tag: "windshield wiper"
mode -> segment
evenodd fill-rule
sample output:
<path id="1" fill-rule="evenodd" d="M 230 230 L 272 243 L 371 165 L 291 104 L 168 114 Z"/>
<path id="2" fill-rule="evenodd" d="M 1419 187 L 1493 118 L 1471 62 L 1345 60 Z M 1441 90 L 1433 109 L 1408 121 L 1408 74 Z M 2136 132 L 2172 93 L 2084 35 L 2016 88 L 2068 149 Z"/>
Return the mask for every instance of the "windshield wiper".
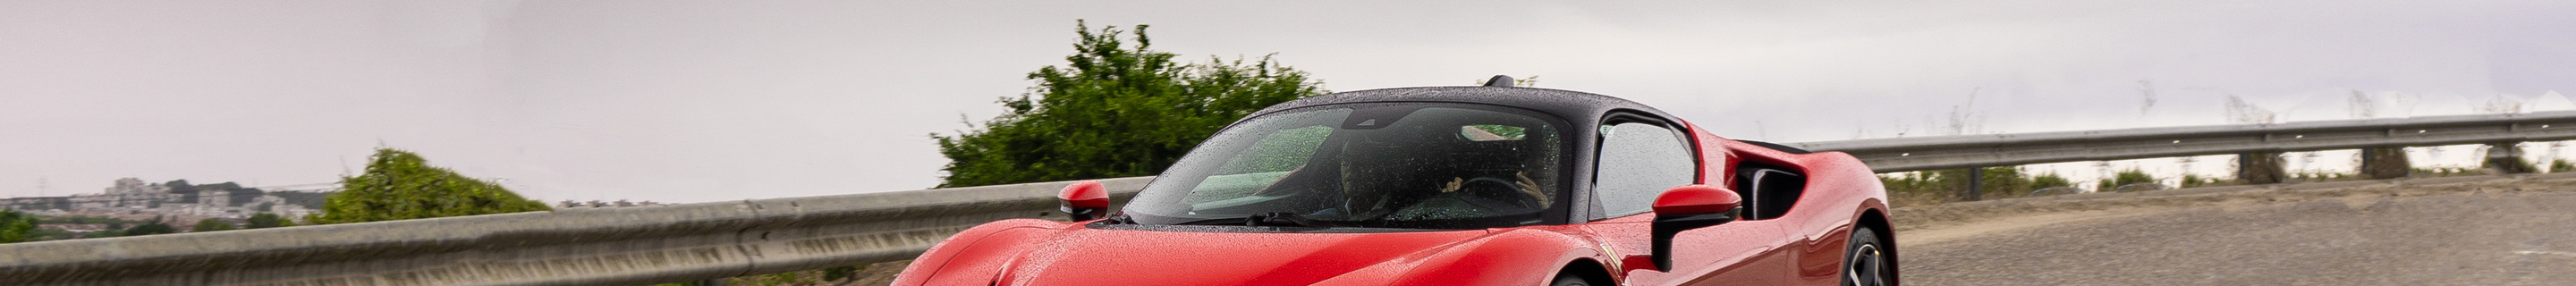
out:
<path id="1" fill-rule="evenodd" d="M 1311 220 L 1294 213 L 1278 212 L 1256 214 L 1240 217 L 1205 219 L 1180 222 L 1172 225 L 1228 225 L 1263 226 L 1329 227 L 1340 226 L 1348 226 L 1347 223 Z"/>
<path id="2" fill-rule="evenodd" d="M 1132 217 L 1122 212 L 1107 217 L 1104 221 L 1109 224 L 1138 224 Z"/>

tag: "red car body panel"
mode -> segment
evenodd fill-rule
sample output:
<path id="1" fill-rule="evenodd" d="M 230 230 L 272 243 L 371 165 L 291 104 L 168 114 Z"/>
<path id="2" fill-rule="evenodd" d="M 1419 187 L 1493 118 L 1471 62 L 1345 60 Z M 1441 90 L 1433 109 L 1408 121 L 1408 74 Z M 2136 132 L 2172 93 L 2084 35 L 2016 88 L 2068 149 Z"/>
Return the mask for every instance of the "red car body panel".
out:
<path id="1" fill-rule="evenodd" d="M 1790 168 L 1810 176 L 1808 190 L 1785 216 L 1773 219 L 1740 221 L 1683 232 L 1675 239 L 1676 257 L 1673 271 L 1632 271 L 1621 279 L 1629 285 L 1838 285 L 1845 248 L 1853 225 L 1867 211 L 1876 210 L 1883 214 L 1884 190 L 1873 173 L 1851 156 L 1841 153 L 1794 154 L 1716 137 L 1694 126 L 1692 130 L 1703 154 L 1702 162 L 1725 162 L 1729 166 L 1748 161 Z M 1653 213 L 1587 223 L 1599 240 L 1608 241 L 1621 253 L 1646 253 L 1648 222 L 1652 221 Z M 1735 178 L 1726 168 L 1709 168 L 1704 163 L 1702 184 L 1727 185 Z"/>
<path id="2" fill-rule="evenodd" d="M 1652 266 L 1627 265 L 1631 255 L 1648 255 L 1651 213 L 1569 224 L 1471 230 L 1370 233 L 1273 233 L 1098 229 L 1079 223 L 1016 218 L 978 226 L 946 239 L 907 267 L 893 285 L 1545 285 L 1564 271 L 1597 271 L 1615 285 L 1838 285 L 1850 233 L 1867 219 L 1885 225 L 1885 193 L 1875 174 L 1853 156 L 1832 152 L 1797 154 L 1721 138 L 1691 125 L 1688 131 L 1702 157 L 1698 184 L 1729 186 L 1734 165 L 1750 162 L 1791 169 L 1808 177 L 1805 191 L 1785 215 L 1775 218 L 1736 221 L 1682 232 L 1674 239 L 1673 268 L 1655 272 Z"/>
<path id="3" fill-rule="evenodd" d="M 1275 233 L 1149 231 L 1092 229 L 1069 223 L 1015 218 L 966 232 L 981 236 L 969 242 L 953 237 L 942 245 L 967 244 L 972 246 L 937 248 L 907 268 L 905 276 L 897 285 L 984 285 L 991 282 L 1001 285 L 1378 285 L 1396 281 L 1415 281 L 1421 284 L 1476 285 L 1526 285 L 1542 283 L 1528 275 L 1494 275 L 1498 273 L 1552 272 L 1561 264 L 1532 269 L 1540 264 L 1503 262 L 1526 261 L 1562 261 L 1569 258 L 1599 256 L 1566 226 L 1422 232 L 1289 234 L 1289 239 Z M 1535 248 L 1567 250 L 1553 253 L 1524 250 Z M 1152 279 L 1137 279 L 1140 272 L 1151 274 Z"/>

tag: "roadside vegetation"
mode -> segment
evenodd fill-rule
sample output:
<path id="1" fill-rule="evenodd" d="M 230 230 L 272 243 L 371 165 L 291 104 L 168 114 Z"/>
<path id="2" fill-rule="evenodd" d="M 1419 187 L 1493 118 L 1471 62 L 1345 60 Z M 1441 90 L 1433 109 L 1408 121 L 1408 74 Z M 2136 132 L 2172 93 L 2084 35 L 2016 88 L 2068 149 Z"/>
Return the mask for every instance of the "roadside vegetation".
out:
<path id="1" fill-rule="evenodd" d="M 12 243 L 30 241 L 37 237 L 37 228 L 38 220 L 35 216 L 8 209 L 0 209 L 0 243 Z"/>
<path id="2" fill-rule="evenodd" d="M 2053 173 L 2032 174 L 2021 167 L 1984 168 L 1983 183 L 1978 199 L 1986 200 L 2093 192 L 2136 191 L 2173 188 L 2162 180 L 2135 168 L 2118 171 L 2083 188 L 2061 175 Z M 1889 193 L 1892 207 L 1921 206 L 1968 201 L 1967 187 L 1969 170 L 1964 169 L 1942 170 L 1883 174 L 1879 176 Z M 2185 174 L 2174 180 L 2184 187 L 2203 187 L 2236 184 L 2232 179 L 2206 177 L 2196 174 Z"/>
<path id="3" fill-rule="evenodd" d="M 83 216 L 43 217 L 14 210 L 0 209 L 0 243 L 23 242 L 147 235 L 180 232 L 178 227 L 156 221 L 168 218 L 157 218 L 150 220 L 136 219 L 132 220 L 104 217 Z M 293 226 L 292 221 L 274 213 L 260 212 L 252 215 L 244 223 L 226 219 L 208 218 L 199 220 L 184 232 L 201 232 Z M 66 227 L 95 226 L 95 230 L 68 231 Z M 24 222 L 23 228 L 16 222 Z"/>
<path id="4" fill-rule="evenodd" d="M 1257 60 L 1211 58 L 1205 62 L 1182 64 L 1177 54 L 1152 50 L 1146 24 L 1129 31 L 1112 26 L 1094 30 L 1078 20 L 1075 53 L 1066 57 L 1067 65 L 1043 67 L 1025 76 L 1036 83 L 1027 94 L 998 100 L 1008 112 L 953 135 L 930 134 L 949 163 L 941 169 L 946 173 L 939 188 L 1156 175 L 1208 136 L 1232 122 L 1270 105 L 1326 93 L 1319 82 L 1266 56 Z M 1132 32 L 1132 40 L 1121 37 Z"/>
<path id="5" fill-rule="evenodd" d="M 121 230 L 123 231 L 110 230 L 109 236 L 136 236 L 179 233 L 178 229 L 161 221 L 162 218 L 156 218 L 152 221 Z"/>
<path id="6" fill-rule="evenodd" d="M 1966 169 L 1942 170 L 1883 174 L 1879 177 L 1889 193 L 1892 206 L 1927 205 L 1968 200 L 1967 188 L 1970 171 Z M 2075 185 L 2072 181 L 2060 175 L 2052 173 L 2032 174 L 2020 167 L 2004 167 L 1983 169 L 1980 199 L 1985 200 L 2030 196 L 2034 193 L 2070 192 Z"/>
<path id="7" fill-rule="evenodd" d="M 426 159 L 412 152 L 380 147 L 371 158 L 363 174 L 341 179 L 342 190 L 328 196 L 320 213 L 308 216 L 306 220 L 314 224 L 350 223 L 552 210 L 547 204 L 525 198 L 497 184 L 467 177 L 446 169 L 428 165 Z"/>
<path id="8" fill-rule="evenodd" d="M 127 220 L 112 218 L 90 217 L 56 217 L 38 219 L 37 224 L 88 224 L 103 225 L 103 230 L 78 233 L 56 229 L 37 228 L 32 231 L 32 235 L 18 242 L 115 237 L 178 233 L 179 229 L 164 222 L 165 217 L 156 217 L 150 220 Z"/>
<path id="9" fill-rule="evenodd" d="M 193 226 L 190 232 L 205 232 L 220 231 L 240 229 L 241 228 L 231 222 L 220 219 L 212 218 L 207 218 L 199 221 Z"/>
<path id="10" fill-rule="evenodd" d="M 6 218 L 13 214 L 27 219 L 29 228 L 20 233 L 25 234 L 15 239 L 8 239 L 5 234 L 0 234 L 0 243 L 41 241 L 88 238 L 110 237 L 124 234 L 126 226 L 143 224 L 143 221 L 131 221 L 112 218 L 79 216 L 67 217 L 39 217 L 26 213 L 13 210 L 0 210 L 0 225 L 9 225 L 8 221 L 16 221 L 18 218 Z M 104 226 L 105 230 L 85 233 L 79 233 L 43 227 L 43 225 L 60 225 L 63 224 L 94 225 Z M 0 227 L 0 233 L 12 232 L 16 229 L 14 225 Z"/>
<path id="11" fill-rule="evenodd" d="M 272 213 L 265 212 L 261 212 L 251 215 L 245 222 L 244 228 L 249 229 L 254 229 L 293 226 L 294 222 L 285 218 L 284 216 Z"/>

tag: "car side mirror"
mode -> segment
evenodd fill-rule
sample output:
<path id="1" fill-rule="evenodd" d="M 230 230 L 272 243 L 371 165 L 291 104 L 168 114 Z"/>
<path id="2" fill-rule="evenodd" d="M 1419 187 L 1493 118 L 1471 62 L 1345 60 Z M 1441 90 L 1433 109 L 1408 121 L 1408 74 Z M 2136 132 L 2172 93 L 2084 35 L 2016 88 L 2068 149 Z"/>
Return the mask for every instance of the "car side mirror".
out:
<path id="1" fill-rule="evenodd" d="M 1642 258 L 1649 260 L 1656 271 L 1670 271 L 1672 266 L 1671 242 L 1679 232 L 1723 224 L 1736 220 L 1743 211 L 1741 197 L 1733 191 L 1711 185 L 1685 185 L 1669 189 L 1658 196 L 1651 207 L 1655 217 L 1651 224 L 1651 257 L 1627 257 L 1622 260 L 1632 261 Z"/>
<path id="2" fill-rule="evenodd" d="M 1109 196 L 1104 186 L 1096 180 L 1085 180 L 1070 184 L 1062 189 L 1058 197 L 1062 202 L 1061 210 L 1070 215 L 1072 221 L 1086 221 L 1098 218 L 1109 207 Z"/>

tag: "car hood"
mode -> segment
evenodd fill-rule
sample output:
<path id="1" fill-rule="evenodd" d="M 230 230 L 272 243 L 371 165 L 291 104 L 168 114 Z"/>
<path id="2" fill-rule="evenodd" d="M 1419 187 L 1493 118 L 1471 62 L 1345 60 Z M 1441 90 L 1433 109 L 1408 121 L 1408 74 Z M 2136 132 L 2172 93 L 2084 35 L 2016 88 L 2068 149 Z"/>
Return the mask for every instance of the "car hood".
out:
<path id="1" fill-rule="evenodd" d="M 1222 226 L 1141 226 L 1147 230 L 1076 227 L 1051 230 L 1027 229 L 1023 231 L 1056 231 L 1054 235 L 1032 235 L 1016 241 L 985 241 L 976 247 L 1013 247 L 989 243 L 1017 244 L 1025 248 L 1003 265 L 994 278 L 998 285 L 1308 285 L 1375 265 L 1417 260 L 1490 235 L 1487 230 L 1458 230 L 1358 233 L 1314 233 L 1244 232 L 1250 228 Z"/>

